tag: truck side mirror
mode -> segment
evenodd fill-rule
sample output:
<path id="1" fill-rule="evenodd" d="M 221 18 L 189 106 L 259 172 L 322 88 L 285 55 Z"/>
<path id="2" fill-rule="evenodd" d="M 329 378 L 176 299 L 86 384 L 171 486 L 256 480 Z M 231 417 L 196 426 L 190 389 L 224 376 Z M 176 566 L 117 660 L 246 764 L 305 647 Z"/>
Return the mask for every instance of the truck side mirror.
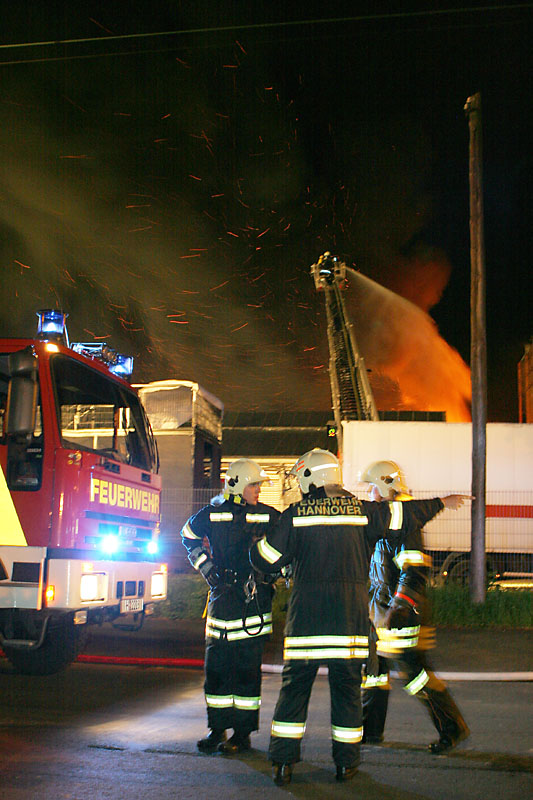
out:
<path id="1" fill-rule="evenodd" d="M 36 419 L 38 390 L 38 363 L 31 346 L 8 356 L 8 366 L 10 377 L 8 392 L 6 414 L 6 432 L 8 436 L 28 436 L 34 431 Z"/>

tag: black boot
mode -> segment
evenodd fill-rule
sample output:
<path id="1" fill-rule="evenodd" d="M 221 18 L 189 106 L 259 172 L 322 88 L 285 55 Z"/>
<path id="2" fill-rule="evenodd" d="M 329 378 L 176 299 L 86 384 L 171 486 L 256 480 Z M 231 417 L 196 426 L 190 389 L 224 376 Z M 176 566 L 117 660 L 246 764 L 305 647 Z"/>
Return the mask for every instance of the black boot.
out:
<path id="1" fill-rule="evenodd" d="M 440 754 L 451 750 L 460 742 L 464 740 L 470 735 L 470 731 L 448 690 L 438 691 L 425 687 L 417 696 L 428 708 L 430 715 L 439 735 L 439 739 L 429 745 L 429 750 L 434 754 Z"/>
<path id="2" fill-rule="evenodd" d="M 279 786 L 282 786 L 290 783 L 292 778 L 292 764 L 284 763 L 280 763 L 272 762 L 272 776 L 274 783 Z"/>
<path id="3" fill-rule="evenodd" d="M 218 750 L 226 755 L 234 755 L 238 753 L 250 750 L 251 746 L 250 736 L 248 733 L 244 734 L 238 731 L 235 731 L 232 737 L 228 741 L 224 741 L 219 745 Z"/>
<path id="4" fill-rule="evenodd" d="M 355 776 L 358 770 L 358 766 L 350 766 L 352 767 L 344 766 L 337 766 L 336 771 L 336 780 L 342 782 L 350 780 Z"/>
<path id="5" fill-rule="evenodd" d="M 197 746 L 200 751 L 206 753 L 210 753 L 215 752 L 221 743 L 226 741 L 226 734 L 225 730 L 216 729 L 212 729 L 208 735 L 208 736 L 197 741 Z"/>

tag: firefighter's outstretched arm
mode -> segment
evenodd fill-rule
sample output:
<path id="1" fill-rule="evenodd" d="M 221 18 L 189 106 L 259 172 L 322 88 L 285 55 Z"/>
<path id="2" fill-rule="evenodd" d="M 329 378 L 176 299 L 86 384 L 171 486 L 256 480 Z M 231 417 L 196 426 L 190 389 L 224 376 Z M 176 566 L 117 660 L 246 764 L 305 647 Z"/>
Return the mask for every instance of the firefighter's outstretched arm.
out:
<path id="1" fill-rule="evenodd" d="M 473 500 L 476 498 L 471 495 L 456 494 L 452 494 L 441 498 L 442 501 L 445 508 L 448 508 L 452 510 L 456 510 L 463 506 L 467 500 Z"/>
<path id="2" fill-rule="evenodd" d="M 471 495 L 451 494 L 444 497 L 439 497 L 425 500 L 392 501 L 388 502 L 391 520 L 389 524 L 389 529 L 405 533 L 411 529 L 421 528 L 445 508 L 457 511 L 468 499 L 473 499 Z"/>

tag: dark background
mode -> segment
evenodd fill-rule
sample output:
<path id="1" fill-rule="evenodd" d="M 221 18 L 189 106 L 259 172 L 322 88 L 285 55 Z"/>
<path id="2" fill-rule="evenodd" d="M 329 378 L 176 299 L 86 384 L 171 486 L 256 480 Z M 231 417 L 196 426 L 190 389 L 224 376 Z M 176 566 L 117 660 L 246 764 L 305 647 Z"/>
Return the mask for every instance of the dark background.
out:
<path id="1" fill-rule="evenodd" d="M 82 3 L 4 3 L 0 56 L 1 159 L 0 166 L 0 251 L 3 298 L 0 323 L 4 335 L 34 335 L 36 308 L 58 305 L 68 312 L 71 340 L 101 340 L 136 357 L 135 381 L 171 378 L 196 380 L 234 410 L 308 410 L 330 408 L 324 307 L 309 275 L 309 267 L 326 249 L 337 253 L 363 274 L 415 304 L 416 309 L 362 281 L 350 281 L 350 306 L 380 408 L 441 408 L 451 385 L 463 396 L 470 345 L 470 274 L 467 96 L 481 92 L 483 113 L 489 420 L 517 420 L 516 368 L 531 334 L 532 4 L 427 4 L 334 2 L 277 4 L 257 2 L 88 2 Z M 427 348 L 419 347 L 411 334 L 419 323 Z M 415 375 L 416 391 L 403 383 L 406 372 Z M 424 400 L 429 378 L 435 385 Z"/>

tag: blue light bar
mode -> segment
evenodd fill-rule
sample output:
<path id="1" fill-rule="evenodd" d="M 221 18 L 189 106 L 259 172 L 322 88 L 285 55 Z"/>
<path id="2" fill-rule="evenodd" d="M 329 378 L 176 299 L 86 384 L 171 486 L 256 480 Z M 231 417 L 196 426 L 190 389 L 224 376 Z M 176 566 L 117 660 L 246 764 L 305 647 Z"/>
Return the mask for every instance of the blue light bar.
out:
<path id="1" fill-rule="evenodd" d="M 44 309 L 37 312 L 38 320 L 37 338 L 45 340 L 61 341 L 68 346 L 68 337 L 66 327 L 66 318 L 69 315 L 59 310 L 49 309 Z"/>
<path id="2" fill-rule="evenodd" d="M 134 360 L 132 356 L 127 356 L 123 354 L 117 354 L 115 363 L 112 364 L 109 369 L 114 374 L 124 378 L 129 378 L 133 372 L 133 362 Z"/>

